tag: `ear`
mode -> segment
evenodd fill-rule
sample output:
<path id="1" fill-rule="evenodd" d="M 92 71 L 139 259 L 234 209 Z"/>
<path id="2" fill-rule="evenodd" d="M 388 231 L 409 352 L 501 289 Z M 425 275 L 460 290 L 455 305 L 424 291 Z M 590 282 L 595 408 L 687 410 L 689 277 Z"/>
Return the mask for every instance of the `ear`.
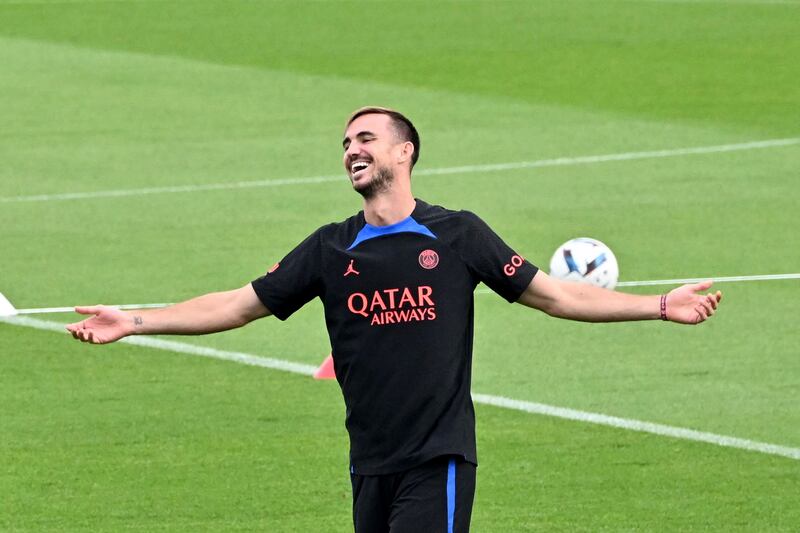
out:
<path id="1" fill-rule="evenodd" d="M 398 154 L 398 163 L 402 164 L 411 161 L 414 153 L 414 147 L 413 142 L 407 141 L 400 144 L 400 150 Z"/>

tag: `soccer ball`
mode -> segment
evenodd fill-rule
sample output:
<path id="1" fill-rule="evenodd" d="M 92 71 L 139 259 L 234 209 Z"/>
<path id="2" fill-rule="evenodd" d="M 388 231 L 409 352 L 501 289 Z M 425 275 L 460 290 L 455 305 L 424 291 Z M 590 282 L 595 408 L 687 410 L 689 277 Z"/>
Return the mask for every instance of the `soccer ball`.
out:
<path id="1" fill-rule="evenodd" d="M 619 269 L 616 257 L 610 249 L 603 242 L 590 238 L 576 238 L 566 242 L 557 249 L 550 262 L 550 275 L 559 279 L 587 283 L 613 290 L 617 283 L 619 275 Z"/>

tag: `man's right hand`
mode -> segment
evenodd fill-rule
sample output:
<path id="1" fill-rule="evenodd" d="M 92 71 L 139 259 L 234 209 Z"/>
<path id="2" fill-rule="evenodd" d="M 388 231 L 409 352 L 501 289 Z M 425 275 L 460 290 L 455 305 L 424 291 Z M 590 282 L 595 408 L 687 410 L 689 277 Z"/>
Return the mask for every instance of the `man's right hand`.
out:
<path id="1" fill-rule="evenodd" d="M 135 310 L 128 312 L 106 306 L 76 307 L 74 311 L 91 317 L 80 322 L 69 324 L 66 328 L 75 339 L 95 344 L 111 343 L 131 334 L 154 335 L 160 334 L 193 335 L 213 333 L 238 328 L 254 320 L 271 315 L 270 310 L 265 307 L 255 292 L 250 283 L 238 289 L 206 294 L 184 302 L 157 309 Z"/>
<path id="2" fill-rule="evenodd" d="M 93 315 L 82 321 L 67 325 L 66 328 L 75 339 L 95 344 L 104 344 L 116 341 L 135 332 L 135 317 L 131 314 L 112 307 L 99 305 L 86 307 L 76 307 L 75 311 L 81 315 Z"/>

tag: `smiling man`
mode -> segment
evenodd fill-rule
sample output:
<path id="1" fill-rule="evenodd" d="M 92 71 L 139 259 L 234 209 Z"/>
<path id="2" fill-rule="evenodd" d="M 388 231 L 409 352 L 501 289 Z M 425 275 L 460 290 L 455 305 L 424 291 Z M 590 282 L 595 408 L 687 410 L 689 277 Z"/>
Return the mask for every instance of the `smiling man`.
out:
<path id="1" fill-rule="evenodd" d="M 710 288 L 711 282 L 682 286 L 665 295 L 639 296 L 554 280 L 509 247 L 476 214 L 430 205 L 411 195 L 411 173 L 420 153 L 420 139 L 412 123 L 400 113 L 386 108 L 370 107 L 357 110 L 345 123 L 343 164 L 354 189 L 363 196 L 364 210 L 342 222 L 323 226 L 309 236 L 265 275 L 237 290 L 209 294 L 163 309 L 125 312 L 102 306 L 75 308 L 90 318 L 66 327 L 77 340 L 104 344 L 132 334 L 198 334 L 229 330 L 270 314 L 284 320 L 313 298 L 322 299 L 336 373 L 346 403 L 346 425 L 350 438 L 350 472 L 353 490 L 353 516 L 356 533 L 407 532 L 468 532 L 475 486 L 477 461 L 474 412 L 470 395 L 473 325 L 473 291 L 481 281 L 509 302 L 518 302 L 557 317 L 594 322 L 659 319 L 694 325 L 714 314 L 722 293 L 697 294 Z"/>

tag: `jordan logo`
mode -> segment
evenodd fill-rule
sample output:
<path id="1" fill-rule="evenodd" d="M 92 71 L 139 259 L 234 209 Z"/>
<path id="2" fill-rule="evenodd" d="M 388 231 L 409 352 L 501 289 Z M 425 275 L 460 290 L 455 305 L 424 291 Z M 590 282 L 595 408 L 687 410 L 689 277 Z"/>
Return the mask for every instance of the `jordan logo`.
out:
<path id="1" fill-rule="evenodd" d="M 351 259 L 351 260 L 344 274 L 344 278 L 350 274 L 358 275 L 360 274 L 354 267 L 354 259 Z"/>

